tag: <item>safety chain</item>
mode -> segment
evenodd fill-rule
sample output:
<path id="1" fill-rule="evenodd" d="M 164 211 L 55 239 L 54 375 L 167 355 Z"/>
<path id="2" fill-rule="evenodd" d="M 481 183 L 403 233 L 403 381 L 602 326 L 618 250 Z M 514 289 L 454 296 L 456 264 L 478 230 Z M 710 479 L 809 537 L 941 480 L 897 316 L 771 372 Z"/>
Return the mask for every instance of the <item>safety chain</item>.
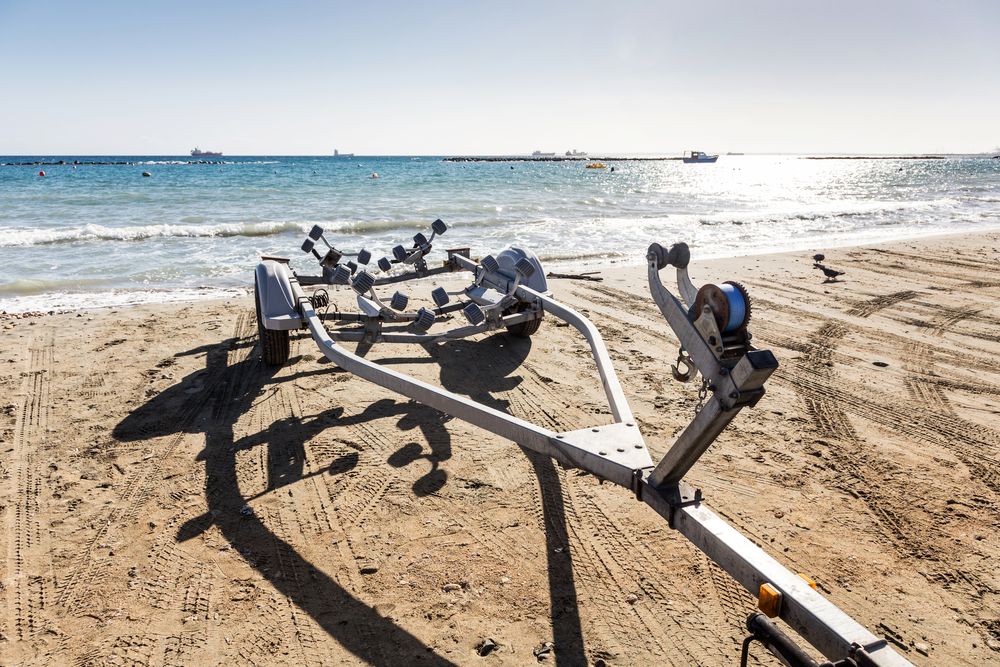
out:
<path id="1" fill-rule="evenodd" d="M 708 394 L 709 378 L 704 378 L 700 388 L 698 392 L 698 402 L 695 408 L 695 414 L 699 414 L 703 406 L 706 398 Z"/>

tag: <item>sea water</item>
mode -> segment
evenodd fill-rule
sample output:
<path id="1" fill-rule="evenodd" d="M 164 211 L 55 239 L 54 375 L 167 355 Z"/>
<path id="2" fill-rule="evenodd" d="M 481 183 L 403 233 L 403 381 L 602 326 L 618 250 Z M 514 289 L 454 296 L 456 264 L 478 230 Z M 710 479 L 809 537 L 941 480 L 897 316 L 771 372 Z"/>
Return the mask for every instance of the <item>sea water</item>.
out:
<path id="1" fill-rule="evenodd" d="M 716 164 L 685 164 L 679 161 L 606 161 L 607 169 L 585 169 L 586 162 L 449 162 L 439 157 L 204 157 L 205 164 L 178 157 L 0 156 L 0 163 L 66 161 L 64 165 L 0 166 L 0 311 L 75 309 L 246 294 L 261 254 L 291 257 L 293 268 L 307 275 L 319 273 L 315 259 L 299 249 L 310 227 L 321 225 L 329 242 L 346 253 L 369 249 L 374 262 L 399 244 L 410 246 L 417 231 L 430 235 L 430 223 L 439 217 L 450 227 L 429 259 L 445 258 L 444 248 L 468 246 L 477 257 L 517 244 L 534 250 L 548 271 L 641 264 L 649 243 L 688 242 L 698 259 L 791 250 L 823 250 L 839 246 L 962 231 L 1000 228 L 1000 161 L 982 157 L 951 157 L 943 159 L 809 159 L 799 156 L 721 156 Z M 74 165 L 73 161 L 133 163 Z"/>

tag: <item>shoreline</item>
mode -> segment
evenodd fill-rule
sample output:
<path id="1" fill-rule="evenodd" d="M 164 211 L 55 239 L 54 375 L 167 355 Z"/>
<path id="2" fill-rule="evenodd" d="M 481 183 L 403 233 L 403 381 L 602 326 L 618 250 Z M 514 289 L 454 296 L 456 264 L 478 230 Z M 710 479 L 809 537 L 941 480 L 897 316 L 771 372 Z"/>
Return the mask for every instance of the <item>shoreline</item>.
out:
<path id="1" fill-rule="evenodd" d="M 30 313 L 51 314 L 50 310 L 61 313 L 118 309 L 147 304 L 189 303 L 231 299 L 252 294 L 252 266 L 246 284 L 228 286 L 111 288 L 103 290 L 92 290 L 45 292 L 21 296 L 0 296 L 0 316 Z M 705 253 L 703 248 L 694 243 L 691 250 L 705 260 L 721 261 L 808 252 L 813 253 L 833 249 L 843 250 L 852 248 L 875 247 L 918 241 L 946 240 L 952 237 L 971 237 L 1000 231 L 1000 227 L 941 233 L 938 229 L 922 234 L 869 242 L 858 242 L 854 239 L 844 239 L 827 243 L 805 244 L 792 249 L 760 252 L 749 252 L 737 255 Z M 583 261 L 570 259 L 542 261 L 544 269 L 556 273 L 590 271 L 610 271 L 644 266 L 643 261 L 624 258 L 602 260 L 591 258 Z M 299 271 L 305 275 L 311 270 L 302 265 Z M 658 242 L 669 244 L 673 241 L 664 239 Z M 82 302 L 87 305 L 74 305 Z"/>

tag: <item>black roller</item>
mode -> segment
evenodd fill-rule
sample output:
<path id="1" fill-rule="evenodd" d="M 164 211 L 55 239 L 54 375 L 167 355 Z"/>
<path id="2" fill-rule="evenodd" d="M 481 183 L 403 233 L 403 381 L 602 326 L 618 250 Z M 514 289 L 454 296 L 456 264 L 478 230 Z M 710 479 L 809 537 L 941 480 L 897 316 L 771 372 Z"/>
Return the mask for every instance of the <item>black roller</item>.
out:
<path id="1" fill-rule="evenodd" d="M 390 307 L 396 311 L 404 311 L 408 303 L 408 296 L 404 293 L 397 291 L 394 294 L 390 302 Z"/>
<path id="2" fill-rule="evenodd" d="M 447 229 L 447 225 L 440 219 L 436 219 L 432 224 L 432 230 L 438 235 L 443 235 Z"/>
<path id="3" fill-rule="evenodd" d="M 485 269 L 487 273 L 496 273 L 500 267 L 498 261 L 492 255 L 488 255 L 480 260 L 480 265 Z"/>
<path id="4" fill-rule="evenodd" d="M 380 270 L 385 271 L 389 271 L 391 268 L 391 261 L 387 257 L 383 257 L 378 260 L 377 264 Z"/>
<path id="5" fill-rule="evenodd" d="M 402 262 L 407 258 L 407 251 L 402 245 L 398 245 L 393 248 L 393 256 L 397 261 Z"/>
<path id="6" fill-rule="evenodd" d="M 431 292 L 432 299 L 437 307 L 441 308 L 449 302 L 450 298 L 446 291 L 443 287 L 439 287 Z"/>
<path id="7" fill-rule="evenodd" d="M 647 255 L 651 254 L 655 256 L 657 264 L 657 269 L 660 270 L 669 265 L 675 266 L 676 268 L 683 269 L 688 266 L 690 259 L 690 250 L 686 243 L 681 242 L 673 244 L 669 250 L 665 249 L 658 243 L 651 244 L 648 249 Z"/>
<path id="8" fill-rule="evenodd" d="M 341 285 L 347 285 L 351 276 L 351 271 L 344 266 L 338 266 L 335 271 L 332 278 L 332 284 Z"/>
<path id="9" fill-rule="evenodd" d="M 310 231 L 308 237 L 314 241 L 318 241 L 323 234 L 323 229 L 318 225 L 314 225 Z"/>
<path id="10" fill-rule="evenodd" d="M 312 252 L 315 244 L 313 240 L 307 238 L 302 245 L 301 248 L 303 252 L 308 253 Z"/>
<path id="11" fill-rule="evenodd" d="M 413 238 L 414 244 L 418 247 L 427 244 L 427 239 L 425 235 L 421 233 L 417 233 Z"/>
<path id="12" fill-rule="evenodd" d="M 517 261 L 514 267 L 515 271 L 521 275 L 526 280 L 530 278 L 535 271 L 535 267 L 531 261 L 525 257 Z"/>
<path id="13" fill-rule="evenodd" d="M 362 265 L 368 265 L 371 260 L 371 253 L 363 248 L 357 255 L 357 262 Z"/>
<path id="14" fill-rule="evenodd" d="M 347 261 L 346 266 L 350 271 L 352 275 L 356 273 L 358 268 L 358 265 L 353 261 Z"/>
<path id="15" fill-rule="evenodd" d="M 462 311 L 468 321 L 474 326 L 478 325 L 485 320 L 485 315 L 479 306 L 474 303 L 469 303 Z"/>
<path id="16" fill-rule="evenodd" d="M 361 271 L 353 280 L 351 284 L 354 291 L 361 295 L 368 293 L 373 287 L 376 279 L 366 271 Z"/>
<path id="17" fill-rule="evenodd" d="M 428 310 L 425 308 L 421 308 L 418 312 L 416 318 L 413 323 L 413 328 L 426 332 L 434 323 L 436 318 L 433 312 Z"/>

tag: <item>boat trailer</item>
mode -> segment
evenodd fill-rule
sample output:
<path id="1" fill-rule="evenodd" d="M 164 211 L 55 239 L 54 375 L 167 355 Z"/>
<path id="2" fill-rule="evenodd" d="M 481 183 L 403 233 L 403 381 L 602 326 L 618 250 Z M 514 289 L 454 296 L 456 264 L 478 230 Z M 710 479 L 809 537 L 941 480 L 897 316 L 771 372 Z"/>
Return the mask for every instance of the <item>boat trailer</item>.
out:
<path id="1" fill-rule="evenodd" d="M 313 227 L 301 249 L 319 259 L 322 276 L 297 276 L 286 258 L 263 257 L 255 273 L 255 297 L 262 356 L 268 365 L 282 365 L 289 359 L 289 332 L 306 328 L 327 359 L 357 376 L 559 461 L 565 467 L 578 468 L 630 490 L 757 598 L 759 610 L 746 619 L 749 635 L 743 643 L 741 662 L 745 666 L 751 641 L 759 640 L 783 663 L 792 667 L 894 667 L 912 664 L 888 645 L 817 592 L 814 581 L 791 572 L 707 508 L 701 490 L 690 487 L 683 478 L 741 409 L 755 406 L 765 393 L 764 384 L 779 365 L 771 352 L 751 345 L 749 295 L 739 283 L 708 284 L 696 289 L 687 272 L 691 252 L 683 242 L 666 247 L 653 242 L 646 255 L 650 294 L 681 344 L 678 360 L 671 368 L 673 378 L 684 383 L 703 376 L 696 415 L 659 462 L 654 464 L 631 412 L 600 333 L 588 319 L 552 297 L 539 259 L 526 248 L 513 247 L 475 261 L 467 248 L 452 248 L 440 267 L 429 268 L 426 260 L 436 237 L 444 234 L 448 226 L 436 219 L 430 239 L 418 232 L 411 247 L 395 246 L 392 257 L 378 259 L 380 277 L 358 266 L 371 262 L 370 252 L 345 253 L 330 244 L 319 226 Z M 589 343 L 615 423 L 557 433 L 366 360 L 337 343 L 436 343 L 504 330 L 521 338 L 534 334 L 545 315 L 556 317 L 577 329 Z M 459 271 L 471 272 L 474 281 L 462 290 L 449 292 L 441 286 L 431 292 L 432 306 L 408 311 L 408 295 L 397 291 L 385 302 L 375 288 Z M 350 285 L 356 295 L 359 312 L 332 311 L 327 285 Z M 829 661 L 818 664 L 771 620 L 777 616 Z M 468 324 L 444 332 L 430 333 L 438 319 L 460 310 Z M 680 300 L 661 283 L 660 270 L 675 267 Z M 358 327 L 327 330 L 324 321 L 358 323 Z M 319 241 L 327 248 L 322 254 L 315 248 Z"/>

